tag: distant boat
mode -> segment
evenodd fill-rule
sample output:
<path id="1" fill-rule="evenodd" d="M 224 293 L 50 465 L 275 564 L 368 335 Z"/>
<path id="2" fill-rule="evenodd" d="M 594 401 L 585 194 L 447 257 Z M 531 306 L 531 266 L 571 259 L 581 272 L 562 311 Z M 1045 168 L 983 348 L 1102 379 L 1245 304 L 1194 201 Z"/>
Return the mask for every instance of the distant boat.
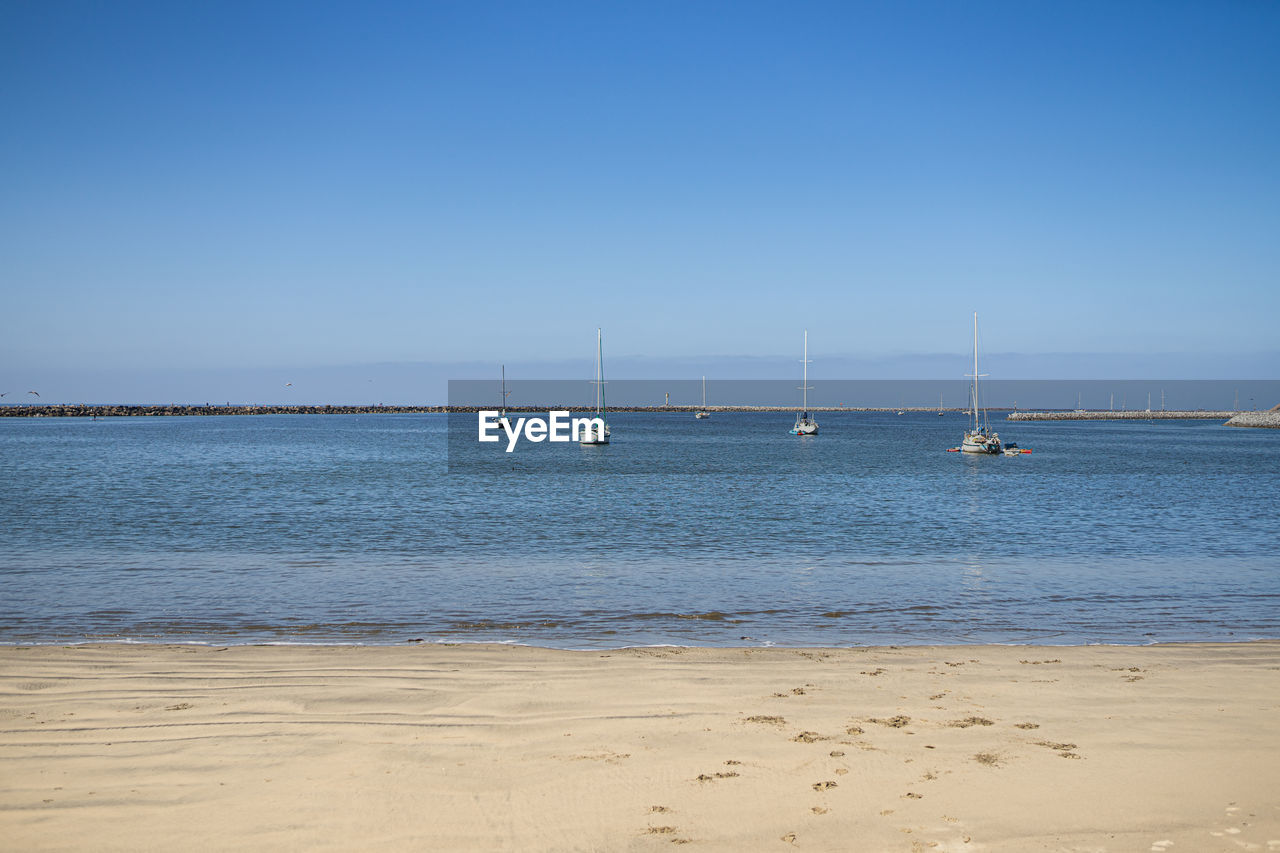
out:
<path id="1" fill-rule="evenodd" d="M 603 367 L 602 358 L 602 338 L 601 331 L 598 327 L 597 334 L 597 363 L 596 378 L 593 382 L 596 386 L 596 416 L 604 421 L 603 435 L 593 430 L 586 431 L 580 438 L 580 445 L 588 446 L 605 445 L 609 444 L 611 432 L 607 422 L 607 409 L 605 400 Z"/>
<path id="2" fill-rule="evenodd" d="M 960 450 L 965 453 L 992 454 L 1000 454 L 1004 448 L 997 433 L 991 431 L 986 421 L 985 409 L 983 410 L 981 424 L 979 418 L 979 378 L 978 363 L 978 332 L 977 313 L 974 312 L 974 358 L 973 383 L 971 391 L 972 405 L 972 428 L 966 429 Z"/>
<path id="3" fill-rule="evenodd" d="M 940 394 L 939 408 L 937 414 L 940 417 L 944 415 L 943 402 L 943 396 L 944 395 Z"/>
<path id="4" fill-rule="evenodd" d="M 807 407 L 807 390 L 811 389 L 807 384 L 807 366 L 809 362 L 807 355 L 807 329 L 804 333 L 803 381 L 800 387 L 802 391 L 802 409 L 798 412 L 795 424 L 789 434 L 801 436 L 818 434 L 819 429 L 817 422 L 811 417 Z"/>
<path id="5" fill-rule="evenodd" d="M 695 419 L 707 419 L 710 417 L 710 413 L 706 409 L 706 390 L 705 375 L 702 378 L 702 409 L 695 413 Z"/>

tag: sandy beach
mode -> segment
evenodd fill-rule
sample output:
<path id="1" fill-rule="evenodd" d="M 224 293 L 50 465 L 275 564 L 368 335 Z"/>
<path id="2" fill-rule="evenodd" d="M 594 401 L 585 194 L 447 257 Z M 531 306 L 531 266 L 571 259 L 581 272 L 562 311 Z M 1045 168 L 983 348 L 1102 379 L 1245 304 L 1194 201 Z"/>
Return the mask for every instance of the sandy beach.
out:
<path id="1" fill-rule="evenodd" d="M 850 649 L 641 649 L 576 653 L 510 646 L 347 647 L 98 645 L 0 648 L 0 837 L 6 850 L 666 850 L 980 850 L 1147 851 L 1280 850 L 1280 642 L 1132 647 L 969 646 Z"/>

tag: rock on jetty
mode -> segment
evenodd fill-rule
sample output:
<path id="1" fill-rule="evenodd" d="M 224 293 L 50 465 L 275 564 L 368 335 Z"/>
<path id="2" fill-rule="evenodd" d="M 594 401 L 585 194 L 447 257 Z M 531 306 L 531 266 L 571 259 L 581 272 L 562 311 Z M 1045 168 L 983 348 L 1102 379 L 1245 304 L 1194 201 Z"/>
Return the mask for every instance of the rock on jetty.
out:
<path id="1" fill-rule="evenodd" d="M 1280 428 L 1280 404 L 1268 411 L 1258 412 L 1242 412 L 1234 414 L 1226 423 L 1227 426 L 1242 427 L 1273 428 Z"/>
<path id="2" fill-rule="evenodd" d="M 1193 410 L 1189 411 L 1054 411 L 1028 412 L 1011 412 L 1006 419 L 1012 421 L 1057 421 L 1080 420 L 1124 420 L 1187 419 L 1221 420 L 1232 416 L 1234 412 L 1222 411 Z"/>

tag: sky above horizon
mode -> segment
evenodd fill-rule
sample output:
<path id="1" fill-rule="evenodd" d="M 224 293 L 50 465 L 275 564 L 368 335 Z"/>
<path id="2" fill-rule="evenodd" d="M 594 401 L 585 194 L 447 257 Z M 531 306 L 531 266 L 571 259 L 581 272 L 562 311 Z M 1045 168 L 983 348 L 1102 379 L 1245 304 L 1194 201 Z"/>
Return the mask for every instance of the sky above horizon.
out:
<path id="1" fill-rule="evenodd" d="M 1157 352 L 1181 363 L 1243 364 L 1254 378 L 1280 377 L 1280 3 L 572 3 L 12 2 L 0 5 L 0 268 L 5 306 L 0 371 L 6 382 L 103 370 L 135 387 L 154 369 L 234 371 L 397 363 L 591 363 L 596 327 L 604 327 L 607 354 L 693 365 L 713 358 L 798 357 L 805 328 L 812 358 L 911 365 L 924 356 L 970 350 L 972 312 L 981 313 L 983 351 L 1096 365 L 1113 377 L 1145 374 Z"/>

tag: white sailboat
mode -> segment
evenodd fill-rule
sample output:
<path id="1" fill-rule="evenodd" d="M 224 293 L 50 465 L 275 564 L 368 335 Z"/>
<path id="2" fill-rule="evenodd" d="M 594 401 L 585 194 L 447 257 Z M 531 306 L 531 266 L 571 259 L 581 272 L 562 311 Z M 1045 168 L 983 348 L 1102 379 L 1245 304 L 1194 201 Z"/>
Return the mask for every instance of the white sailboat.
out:
<path id="1" fill-rule="evenodd" d="M 710 413 L 706 409 L 706 389 L 705 374 L 702 378 L 702 408 L 695 413 L 695 419 L 707 419 L 710 417 Z"/>
<path id="2" fill-rule="evenodd" d="M 940 394 L 939 408 L 937 414 L 939 417 L 944 416 L 943 399 L 943 394 Z"/>
<path id="3" fill-rule="evenodd" d="M 974 367 L 972 376 L 973 382 L 971 391 L 972 405 L 972 427 L 966 429 L 960 450 L 965 453 L 1000 454 L 1004 447 L 997 433 L 991 431 L 986 421 L 985 409 L 980 424 L 979 417 L 979 376 L 983 375 L 978 373 L 978 335 L 977 312 L 974 316 Z"/>
<path id="4" fill-rule="evenodd" d="M 807 392 L 810 388 L 807 383 L 807 366 L 810 362 L 807 357 L 807 329 L 804 333 L 803 381 L 800 387 L 802 391 L 802 410 L 798 412 L 795 424 L 789 434 L 801 436 L 818 434 L 819 429 L 817 422 L 811 417 L 807 407 Z"/>
<path id="5" fill-rule="evenodd" d="M 589 446 L 608 445 L 610 440 L 610 431 L 607 421 L 607 409 L 605 400 L 604 381 L 602 357 L 602 336 L 601 331 L 598 327 L 597 334 L 597 353 L 596 378 L 593 382 L 596 386 L 596 416 L 604 421 L 603 434 L 593 430 L 586 430 L 579 440 L 580 445 Z"/>

